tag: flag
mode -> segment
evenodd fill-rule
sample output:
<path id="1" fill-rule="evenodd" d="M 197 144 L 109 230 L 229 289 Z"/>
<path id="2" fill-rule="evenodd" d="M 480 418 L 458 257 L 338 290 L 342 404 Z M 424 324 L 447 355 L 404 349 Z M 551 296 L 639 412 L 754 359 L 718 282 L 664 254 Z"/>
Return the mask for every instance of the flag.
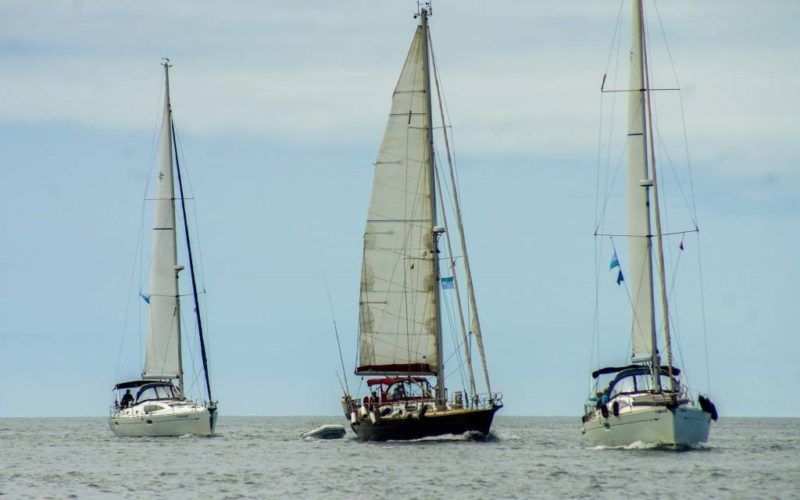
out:
<path id="1" fill-rule="evenodd" d="M 684 249 L 684 245 L 682 240 L 679 245 L 679 248 L 682 252 Z"/>
<path id="2" fill-rule="evenodd" d="M 147 303 L 148 303 L 149 305 L 151 296 L 150 295 L 146 295 L 140 292 L 140 295 L 143 300 Z"/>
<path id="3" fill-rule="evenodd" d="M 453 278 L 452 276 L 450 277 L 442 277 L 441 279 L 441 283 L 442 289 L 453 289 L 454 287 Z"/>
<path id="4" fill-rule="evenodd" d="M 619 268 L 620 266 L 618 258 L 615 249 L 610 263 L 609 271 L 610 270 L 615 268 L 615 267 Z"/>
<path id="5" fill-rule="evenodd" d="M 619 286 L 624 280 L 623 274 L 621 270 L 619 270 L 618 275 L 616 282 Z"/>

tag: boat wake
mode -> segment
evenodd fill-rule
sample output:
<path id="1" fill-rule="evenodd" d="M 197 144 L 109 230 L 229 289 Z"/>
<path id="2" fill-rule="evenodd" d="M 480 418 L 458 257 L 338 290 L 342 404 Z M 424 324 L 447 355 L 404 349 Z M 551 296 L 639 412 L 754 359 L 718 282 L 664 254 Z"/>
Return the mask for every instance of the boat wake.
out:
<path id="1" fill-rule="evenodd" d="M 416 439 L 406 440 L 388 440 L 383 443 L 397 444 L 400 443 L 432 443 L 441 442 L 445 443 L 464 442 L 496 442 L 502 439 L 493 432 L 490 431 L 489 435 L 475 431 L 469 431 L 462 434 L 456 435 L 448 435 L 428 436 Z"/>
<path id="2" fill-rule="evenodd" d="M 670 445 L 662 443 L 649 443 L 640 441 L 636 441 L 630 444 L 622 446 L 615 446 L 599 445 L 586 447 L 587 449 L 594 450 L 645 450 L 668 451 L 677 451 L 681 452 L 686 451 L 710 451 L 709 447 L 701 443 L 693 445 Z"/>

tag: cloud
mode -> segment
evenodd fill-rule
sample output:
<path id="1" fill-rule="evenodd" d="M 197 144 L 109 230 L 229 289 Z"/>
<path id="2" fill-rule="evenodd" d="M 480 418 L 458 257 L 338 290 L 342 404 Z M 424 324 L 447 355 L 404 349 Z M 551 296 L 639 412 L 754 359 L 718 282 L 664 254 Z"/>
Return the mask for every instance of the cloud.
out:
<path id="1" fill-rule="evenodd" d="M 0 120 L 6 123 L 63 123 L 118 130 L 152 130 L 158 119 L 161 72 L 157 65 L 160 56 L 173 56 L 173 97 L 176 115 L 184 132 L 200 134 L 243 134 L 300 144 L 377 142 L 384 124 L 391 92 L 413 31 L 412 4 L 375 5 L 364 0 L 343 6 L 322 2 L 245 2 L 228 9 L 210 1 L 190 4 L 75 2 L 71 4 L 18 2 L 4 5 L 0 60 L 8 76 L 0 82 L 1 94 L 12 98 L 0 101 Z M 437 1 L 431 28 L 459 149 L 466 154 L 558 156 L 591 155 L 596 148 L 600 83 L 618 7 L 591 2 L 501 2 L 490 7 L 482 2 L 456 3 Z M 682 81 L 692 147 L 697 159 L 715 165 L 720 153 L 735 147 L 746 149 L 740 160 L 719 169 L 719 175 L 749 175 L 760 156 L 769 159 L 758 166 L 785 175 L 797 158 L 796 148 L 786 147 L 800 131 L 795 119 L 800 103 L 797 35 L 776 6 L 754 12 L 745 1 L 725 6 L 678 2 L 659 6 Z M 671 70 L 662 63 L 654 71 L 671 81 Z M 751 34 L 770 25 L 762 40 Z M 653 47 L 661 38 L 653 26 Z"/>

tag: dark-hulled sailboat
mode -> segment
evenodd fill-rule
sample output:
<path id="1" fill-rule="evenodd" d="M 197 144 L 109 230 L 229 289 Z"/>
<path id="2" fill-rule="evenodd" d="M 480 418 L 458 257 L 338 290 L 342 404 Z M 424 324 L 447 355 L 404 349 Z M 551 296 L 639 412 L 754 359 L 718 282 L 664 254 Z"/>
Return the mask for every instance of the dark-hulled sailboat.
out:
<path id="1" fill-rule="evenodd" d="M 473 433 L 488 436 L 495 412 L 502 407 L 502 395 L 491 392 L 460 210 L 446 126 L 441 126 L 447 155 L 447 171 L 438 172 L 433 145 L 432 79 L 435 83 L 442 124 L 445 120 L 428 25 L 431 9 L 429 3 L 418 11 L 419 23 L 393 95 L 391 111 L 375 167 L 372 192 L 363 244 L 359 325 L 359 357 L 356 375 L 374 377 L 367 380 L 369 394 L 361 400 L 348 394 L 342 398 L 343 409 L 356 435 L 366 441 L 405 440 L 439 435 Z M 461 332 L 458 349 L 463 349 L 465 362 L 464 388 L 448 396 L 443 362 L 442 301 L 450 299 L 457 318 L 454 324 Z M 487 393 L 478 394 L 471 358 L 471 343 L 474 338 L 481 358 Z M 457 260 L 464 265 L 457 268 L 447 225 L 447 207 L 455 219 L 461 253 Z M 466 283 L 466 313 L 462 305 L 458 274 Z M 451 275 L 440 275 L 440 266 Z M 441 196 L 448 186 L 450 196 Z"/>

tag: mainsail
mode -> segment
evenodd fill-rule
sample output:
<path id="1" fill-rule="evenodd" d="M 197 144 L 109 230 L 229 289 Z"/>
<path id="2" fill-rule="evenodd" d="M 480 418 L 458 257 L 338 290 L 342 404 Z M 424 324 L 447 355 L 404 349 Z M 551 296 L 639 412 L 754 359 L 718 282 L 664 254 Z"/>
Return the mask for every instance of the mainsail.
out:
<path id="1" fill-rule="evenodd" d="M 169 81 L 167 76 L 164 102 L 163 119 L 161 128 L 157 178 L 156 179 L 152 259 L 150 273 L 150 286 L 149 311 L 150 327 L 147 339 L 145 365 L 142 376 L 146 378 L 172 379 L 181 377 L 177 252 L 176 245 L 173 173 L 173 148 L 169 92 Z"/>
<path id="2" fill-rule="evenodd" d="M 632 342 L 632 357 L 634 361 L 651 360 L 654 348 L 654 308 L 652 262 L 651 252 L 652 246 L 650 214 L 649 209 L 650 188 L 652 184 L 647 160 L 646 127 L 645 113 L 647 96 L 642 58 L 642 37 L 641 10 L 639 2 L 634 1 L 630 59 L 630 73 L 628 113 L 627 162 L 628 171 L 627 178 L 629 263 L 628 279 L 633 307 Z"/>
<path id="3" fill-rule="evenodd" d="M 359 337 L 359 364 L 355 373 L 399 373 L 436 374 L 438 369 L 438 318 L 436 264 L 434 233 L 435 220 L 431 166 L 432 155 L 428 87 L 426 26 L 420 25 L 417 29 L 393 95 L 391 112 L 375 166 L 373 185 L 364 239 L 360 294 Z"/>

